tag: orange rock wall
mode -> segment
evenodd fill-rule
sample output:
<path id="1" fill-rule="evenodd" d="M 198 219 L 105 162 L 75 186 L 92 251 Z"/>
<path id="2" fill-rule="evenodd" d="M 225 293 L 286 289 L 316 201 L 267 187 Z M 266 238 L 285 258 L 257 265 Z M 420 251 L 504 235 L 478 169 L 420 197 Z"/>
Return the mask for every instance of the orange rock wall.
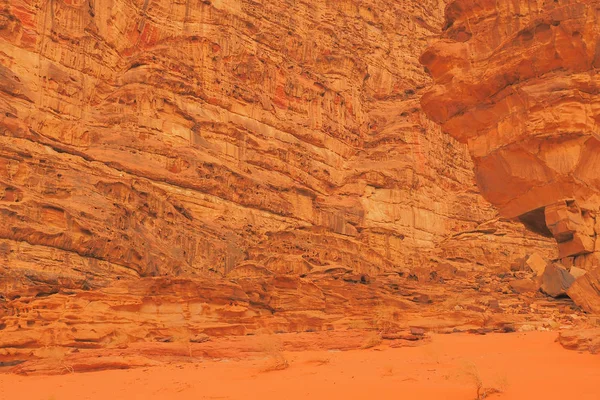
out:
<path id="1" fill-rule="evenodd" d="M 600 136 L 597 125 L 600 120 L 600 77 L 597 73 L 600 63 L 600 2 L 592 0 L 522 1 L 458 0 L 448 4 L 442 37 L 422 55 L 421 60 L 434 80 L 434 84 L 422 98 L 422 105 L 429 116 L 442 125 L 443 130 L 468 146 L 474 161 L 476 178 L 483 195 L 507 217 L 519 217 L 531 228 L 556 239 L 559 244 L 559 257 L 575 264 L 591 267 L 600 263 L 600 229 L 596 215 L 600 208 Z"/>
<path id="2" fill-rule="evenodd" d="M 62 347 L 83 353 L 90 348 L 123 348 L 132 342 L 198 342 L 210 337 L 256 333 L 385 328 L 403 329 L 424 324 L 432 329 L 469 329 L 490 322 L 481 316 L 501 293 L 506 312 L 494 322 L 495 329 L 526 319 L 530 304 L 509 286 L 511 261 L 534 250 L 547 257 L 555 257 L 554 242 L 497 216 L 496 210 L 478 193 L 467 148 L 446 134 L 420 110 L 421 94 L 432 82 L 417 59 L 442 27 L 444 6 L 442 0 L 408 1 L 255 1 L 7 0 L 0 5 L 0 355 L 0 363 L 49 358 L 47 347 Z"/>
<path id="3" fill-rule="evenodd" d="M 524 241 L 520 228 L 507 224 L 478 232 L 476 226 L 495 217 L 495 211 L 474 189 L 470 160 L 464 148 L 446 136 L 419 109 L 420 92 L 430 83 L 417 59 L 441 25 L 444 4 L 438 0 L 401 2 L 201 1 L 9 1 L 4 1 L 0 29 L 0 255 L 5 267 L 35 274 L 40 280 L 85 279 L 100 286 L 113 278 L 163 275 L 226 274 L 237 268 L 301 274 L 317 266 L 339 264 L 363 272 L 375 273 L 421 262 L 423 250 L 437 247 L 436 255 L 486 262 L 508 259 L 532 246 L 548 246 L 533 235 Z M 466 247 L 451 235 L 473 231 L 492 237 Z"/>

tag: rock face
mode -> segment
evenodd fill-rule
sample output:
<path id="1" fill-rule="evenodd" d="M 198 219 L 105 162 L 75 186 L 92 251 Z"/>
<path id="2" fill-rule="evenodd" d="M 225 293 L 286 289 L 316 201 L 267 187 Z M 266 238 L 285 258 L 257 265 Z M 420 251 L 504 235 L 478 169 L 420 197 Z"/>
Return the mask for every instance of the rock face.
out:
<path id="1" fill-rule="evenodd" d="M 477 192 L 468 151 L 427 118 L 419 106 L 422 92 L 431 82 L 417 59 L 442 25 L 443 1 L 251 1 L 247 0 L 179 1 L 7 0 L 0 15 L 0 321 L 2 356 L 38 346 L 103 346 L 130 340 L 162 340 L 174 336 L 245 334 L 266 326 L 278 331 L 319 330 L 348 325 L 346 317 L 358 311 L 369 314 L 378 304 L 403 309 L 407 302 L 399 300 L 402 284 L 449 283 L 457 266 L 472 270 L 503 265 L 534 250 L 549 258 L 554 251 L 551 241 L 497 216 L 496 210 Z M 485 290 L 486 278 L 479 284 L 457 283 L 456 292 Z M 429 299 L 411 289 L 406 295 Z M 437 264 L 451 266 L 435 272 Z"/>
<path id="2" fill-rule="evenodd" d="M 468 146 L 475 165 L 476 178 L 483 195 L 507 217 L 518 217 L 531 229 L 555 238 L 559 244 L 560 257 L 567 266 L 574 265 L 588 270 L 599 264 L 600 204 L 600 136 L 597 125 L 600 120 L 600 76 L 596 73 L 600 65 L 600 2 L 596 0 L 564 0 L 537 2 L 521 0 L 456 0 L 447 5 L 442 38 L 422 55 L 421 60 L 436 83 L 422 98 L 423 108 L 432 119 L 442 125 L 443 130 Z"/>
<path id="3" fill-rule="evenodd" d="M 41 6 L 34 1 L 8 1 L 0 25 L 0 123 L 2 147 L 0 155 L 0 256 L 11 269 L 34 270 L 38 280 L 66 279 L 87 280 L 92 287 L 115 277 L 242 273 L 255 264 L 272 272 L 302 274 L 318 266 L 338 264 L 372 274 L 422 262 L 422 249 L 442 248 L 435 255 L 486 263 L 509 259 L 529 247 L 548 246 L 533 236 L 525 238 L 509 224 L 490 222 L 496 213 L 473 189 L 470 162 L 462 147 L 440 133 L 419 109 L 420 90 L 430 84 L 417 59 L 441 23 L 443 8 L 441 1 L 411 2 L 350 1 L 325 3 L 272 1 L 261 5 L 248 1 L 182 2 L 143 1 L 77 2 L 52 1 Z M 465 250 L 461 235 L 469 236 L 472 242 Z"/>
<path id="4" fill-rule="evenodd" d="M 478 224 L 494 218 L 494 210 L 473 191 L 470 161 L 461 146 L 443 136 L 419 109 L 420 90 L 430 82 L 417 61 L 429 37 L 441 23 L 443 5 L 437 0 L 404 3 L 351 1 L 321 4 L 272 1 L 260 6 L 249 1 L 189 2 L 76 2 L 53 1 L 40 8 L 34 1 L 9 1 L 0 26 L 1 187 L 1 254 L 10 265 L 39 270 L 40 261 L 48 273 L 67 273 L 82 276 L 145 276 L 214 273 L 223 276 L 251 261 L 276 272 L 303 273 L 316 266 L 338 263 L 371 274 L 399 267 L 454 233 L 476 230 Z"/>

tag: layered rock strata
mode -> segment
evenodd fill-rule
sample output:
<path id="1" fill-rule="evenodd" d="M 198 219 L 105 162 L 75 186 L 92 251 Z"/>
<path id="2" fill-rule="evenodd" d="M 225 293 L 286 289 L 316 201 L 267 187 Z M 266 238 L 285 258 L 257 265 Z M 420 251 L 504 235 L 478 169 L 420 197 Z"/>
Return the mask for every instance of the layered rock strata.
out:
<path id="1" fill-rule="evenodd" d="M 431 83 L 417 59 L 432 38 L 440 33 L 444 4 L 439 1 L 249 1 L 245 0 L 181 1 L 146 0 L 74 1 L 8 0 L 1 4 L 0 29 L 0 327 L 4 354 L 30 354 L 32 348 L 55 345 L 81 348 L 205 333 L 215 335 L 254 333 L 262 326 L 279 331 L 324 330 L 346 325 L 345 318 L 358 312 L 368 315 L 379 305 L 403 308 L 399 287 L 433 281 L 443 286 L 448 279 L 437 275 L 437 266 L 448 265 L 488 271 L 535 250 L 549 257 L 553 251 L 551 242 L 497 216 L 495 209 L 477 193 L 467 150 L 426 118 L 419 105 L 422 90 Z M 473 284 L 461 281 L 457 293 Z"/>
<path id="2" fill-rule="evenodd" d="M 0 253 L 7 265 L 54 278 L 56 274 L 90 281 L 92 286 L 117 277 L 200 274 L 224 275 L 252 264 L 280 273 L 304 273 L 319 265 L 341 264 L 361 272 L 375 273 L 422 262 L 421 251 L 448 239 L 448 233 L 476 232 L 481 223 L 494 218 L 494 210 L 473 191 L 470 162 L 460 146 L 445 138 L 419 109 L 420 90 L 429 83 L 416 59 L 441 22 L 442 4 L 436 1 L 397 4 L 377 2 L 294 3 L 204 2 L 168 4 L 158 1 L 69 2 L 53 1 L 43 4 L 17 0 L 6 3 L 0 28 L 2 135 Z M 498 262 L 544 243 L 508 231 L 510 245 L 502 255 L 495 241 L 483 240 L 453 257 L 467 259 L 487 248 L 474 262 Z M 488 225 L 482 236 L 499 230 Z"/>
<path id="3" fill-rule="evenodd" d="M 455 332 L 488 333 L 589 327 L 583 314 L 569 299 L 548 299 L 534 287 L 529 290 L 513 286 L 515 275 L 533 283 L 533 274 L 529 272 L 490 271 L 489 266 L 473 266 L 466 268 L 463 262 L 432 267 L 427 266 L 404 277 L 396 273 L 374 277 L 359 275 L 341 269 L 316 271 L 304 277 L 266 275 L 262 278 L 212 279 L 166 278 L 162 277 L 120 281 L 108 287 L 97 290 L 84 290 L 64 286 L 59 292 L 45 291 L 34 297 L 21 290 L 8 291 L 9 301 L 0 303 L 3 318 L 0 327 L 0 370 L 22 373 L 68 373 L 110 368 L 129 368 L 165 362 L 187 362 L 210 358 L 232 358 L 247 357 L 249 352 L 261 352 L 264 358 L 265 349 L 243 349 L 265 333 L 307 332 L 303 335 L 282 336 L 294 348 L 309 340 L 314 346 L 335 349 L 361 348 L 374 339 L 398 341 L 415 340 L 414 336 L 429 332 Z M 327 344 L 321 341 L 330 334 L 338 336 L 335 342 Z"/>
<path id="4" fill-rule="evenodd" d="M 567 266 L 574 265 L 588 270 L 600 264 L 600 221 L 597 217 L 600 207 L 600 136 L 597 125 L 600 120 L 600 75 L 596 73 L 600 65 L 600 2 L 593 0 L 520 1 L 456 0 L 447 6 L 442 38 L 422 55 L 421 61 L 435 81 L 434 85 L 422 98 L 423 108 L 432 119 L 442 125 L 443 130 L 468 146 L 475 165 L 475 175 L 482 194 L 508 218 L 518 217 L 531 229 L 556 239 L 559 245 L 559 256 Z"/>

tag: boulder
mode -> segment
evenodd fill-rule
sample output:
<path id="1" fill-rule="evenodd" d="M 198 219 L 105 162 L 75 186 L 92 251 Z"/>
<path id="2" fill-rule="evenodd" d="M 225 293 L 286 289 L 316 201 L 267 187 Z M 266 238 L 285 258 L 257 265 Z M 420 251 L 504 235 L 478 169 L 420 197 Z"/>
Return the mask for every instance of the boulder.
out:
<path id="1" fill-rule="evenodd" d="M 600 314 L 600 267 L 598 267 L 593 270 L 579 277 L 571 286 L 567 292 L 568 296 L 580 307 L 586 312 L 591 313 Z"/>
<path id="2" fill-rule="evenodd" d="M 564 258 L 570 256 L 581 255 L 591 253 L 594 251 L 595 245 L 594 240 L 589 236 L 584 235 L 580 233 L 573 233 L 571 240 L 566 241 L 558 243 L 559 254 L 559 258 Z"/>
<path id="3" fill-rule="evenodd" d="M 572 267 L 569 271 L 570 273 L 576 280 L 587 273 L 588 271 L 584 269 L 577 267 Z"/>
<path id="4" fill-rule="evenodd" d="M 210 340 L 210 336 L 207 335 L 203 333 L 199 333 L 201 334 L 197 334 L 189 338 L 189 342 L 194 343 L 202 343 L 206 342 Z"/>
<path id="5" fill-rule="evenodd" d="M 592 329 L 574 330 L 570 330 L 564 331 L 559 333 L 558 341 L 563 347 L 570 350 L 585 351 L 594 354 L 598 354 L 600 351 L 600 328 L 590 328 Z"/>
<path id="6" fill-rule="evenodd" d="M 524 260 L 524 264 L 532 270 L 536 275 L 541 276 L 544 272 L 548 263 L 542 256 L 537 253 L 533 253 Z"/>
<path id="7" fill-rule="evenodd" d="M 541 291 L 546 294 L 553 297 L 557 297 L 565 295 L 570 286 L 572 285 L 575 279 L 564 267 L 556 263 L 549 263 L 546 268 L 542 276 L 542 280 Z"/>
<path id="8" fill-rule="evenodd" d="M 530 279 L 518 279 L 510 282 L 509 281 L 509 285 L 512 291 L 520 294 L 530 292 L 537 292 L 540 288 L 540 284 L 534 280 Z"/>

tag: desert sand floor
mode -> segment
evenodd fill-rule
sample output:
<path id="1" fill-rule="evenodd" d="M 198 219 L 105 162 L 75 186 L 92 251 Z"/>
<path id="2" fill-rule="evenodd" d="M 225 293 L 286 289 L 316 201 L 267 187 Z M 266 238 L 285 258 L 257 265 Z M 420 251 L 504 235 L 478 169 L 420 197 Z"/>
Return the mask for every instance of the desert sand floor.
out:
<path id="1" fill-rule="evenodd" d="M 0 399 L 40 400 L 131 399 L 149 400 L 154 399 L 346 399 L 474 399 L 478 396 L 497 399 L 600 399 L 600 356 L 563 349 L 555 340 L 556 332 L 530 332 L 524 333 L 477 335 L 458 334 L 446 335 L 433 335 L 431 342 L 415 347 L 392 348 L 383 346 L 362 350 L 288 352 L 274 356 L 253 359 L 209 361 L 194 363 L 178 363 L 148 368 L 81 373 L 58 376 L 34 376 L 0 375 Z M 289 365 L 284 370 L 272 370 L 275 362 L 282 364 L 283 356 Z"/>

